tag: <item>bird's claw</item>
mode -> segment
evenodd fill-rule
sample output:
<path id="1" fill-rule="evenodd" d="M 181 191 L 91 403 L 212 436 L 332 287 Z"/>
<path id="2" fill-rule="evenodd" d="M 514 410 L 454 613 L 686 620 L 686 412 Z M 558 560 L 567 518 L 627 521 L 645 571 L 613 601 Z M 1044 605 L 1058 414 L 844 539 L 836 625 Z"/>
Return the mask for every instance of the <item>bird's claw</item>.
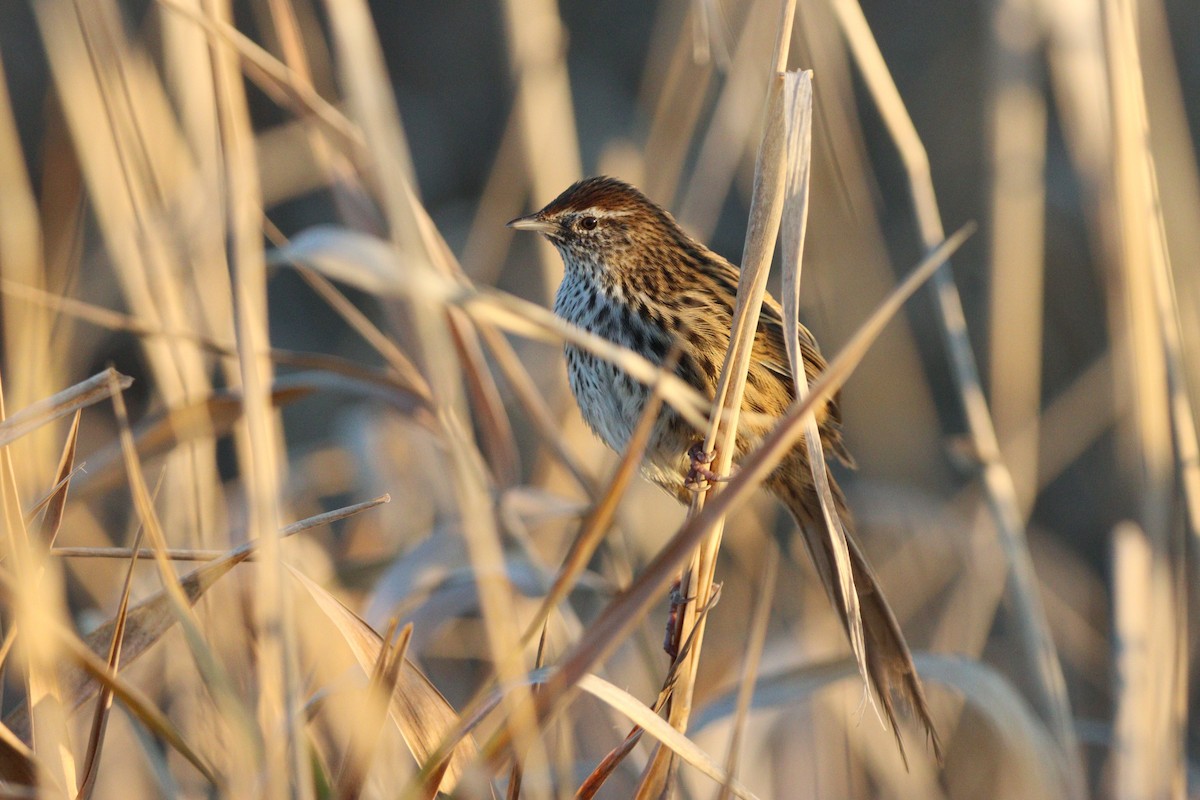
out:
<path id="1" fill-rule="evenodd" d="M 710 484 L 728 481 L 730 476 L 721 476 L 711 470 L 708 466 L 715 460 L 715 451 L 704 451 L 702 443 L 697 443 L 689 449 L 690 466 L 683 485 L 688 491 L 697 492 L 706 490 Z"/>
<path id="2" fill-rule="evenodd" d="M 669 594 L 669 613 L 664 636 L 663 648 L 673 662 L 678 659 L 683 637 L 683 626 L 684 618 L 681 612 L 682 608 L 693 599 L 685 596 L 682 589 L 681 578 L 677 577 L 672 584 Z"/>

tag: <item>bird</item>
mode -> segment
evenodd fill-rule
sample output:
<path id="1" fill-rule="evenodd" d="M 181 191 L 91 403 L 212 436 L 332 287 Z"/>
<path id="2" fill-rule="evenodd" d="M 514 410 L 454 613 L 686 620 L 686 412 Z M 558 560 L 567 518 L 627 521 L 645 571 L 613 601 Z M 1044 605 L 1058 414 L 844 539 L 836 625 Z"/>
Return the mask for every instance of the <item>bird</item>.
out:
<path id="1" fill-rule="evenodd" d="M 576 182 L 537 212 L 509 221 L 509 228 L 541 234 L 559 251 L 565 272 L 555 294 L 553 310 L 562 320 L 635 352 L 661 367 L 671 355 L 676 375 L 711 401 L 714 397 L 729 342 L 739 274 L 738 268 L 684 231 L 669 212 L 626 181 L 600 175 Z M 939 763 L 943 754 L 922 684 L 903 634 L 872 569 L 852 533 L 852 517 L 843 493 L 831 474 L 830 485 L 839 517 L 843 522 L 863 625 L 867 674 L 906 763 L 893 695 L 906 704 L 921 722 Z M 781 306 L 768 292 L 764 297 L 742 401 L 742 420 L 735 438 L 734 467 L 769 432 L 771 419 L 782 416 L 796 398 Z M 610 362 L 568 341 L 564 346 L 569 384 L 585 423 L 610 449 L 623 453 L 652 391 Z M 833 567 L 832 543 L 812 475 L 803 440 L 787 454 L 764 485 L 786 507 L 798 525 L 825 590 L 849 636 L 850 620 Z M 708 478 L 705 462 L 712 459 L 699 448 L 704 435 L 665 403 L 655 419 L 641 467 L 642 474 L 682 502 L 689 503 L 698 474 Z M 815 412 L 824 455 L 851 467 L 855 464 L 843 441 L 839 397 L 836 393 Z M 798 326 L 801 357 L 810 384 L 827 367 L 815 337 L 804 326 Z"/>

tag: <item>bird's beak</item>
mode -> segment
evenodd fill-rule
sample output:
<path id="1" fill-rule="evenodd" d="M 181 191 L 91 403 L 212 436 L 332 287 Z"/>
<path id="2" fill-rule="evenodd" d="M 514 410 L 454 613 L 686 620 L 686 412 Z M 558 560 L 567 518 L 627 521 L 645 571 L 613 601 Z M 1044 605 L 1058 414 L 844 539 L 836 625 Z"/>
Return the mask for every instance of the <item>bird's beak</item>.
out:
<path id="1" fill-rule="evenodd" d="M 507 223 L 507 227 L 518 230 L 531 231 L 545 234 L 549 234 L 555 231 L 558 227 L 555 223 L 545 220 L 535 213 L 530 215 L 519 217 Z"/>

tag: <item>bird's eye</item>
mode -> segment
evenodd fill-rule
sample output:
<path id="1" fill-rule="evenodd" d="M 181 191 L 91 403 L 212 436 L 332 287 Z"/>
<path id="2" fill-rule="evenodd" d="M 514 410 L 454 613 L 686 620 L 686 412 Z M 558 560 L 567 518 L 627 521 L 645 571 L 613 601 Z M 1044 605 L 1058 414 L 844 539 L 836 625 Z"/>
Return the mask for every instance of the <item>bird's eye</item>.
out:
<path id="1" fill-rule="evenodd" d="M 595 230 L 598 225 L 598 219 L 593 216 L 583 216 L 578 223 L 581 229 L 588 231 Z"/>

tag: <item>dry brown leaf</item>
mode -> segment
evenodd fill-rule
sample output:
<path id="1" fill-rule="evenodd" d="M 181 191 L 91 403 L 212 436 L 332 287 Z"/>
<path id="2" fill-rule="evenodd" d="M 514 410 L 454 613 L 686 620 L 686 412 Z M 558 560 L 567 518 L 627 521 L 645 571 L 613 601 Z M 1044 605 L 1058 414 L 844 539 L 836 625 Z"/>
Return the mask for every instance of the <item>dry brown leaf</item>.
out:
<path id="1" fill-rule="evenodd" d="M 406 658 L 396 680 L 396 689 L 391 695 L 390 710 L 391 716 L 405 742 L 419 764 L 425 764 L 448 733 L 458 727 L 458 714 L 417 666 Z M 384 643 L 380 635 L 364 621 L 324 589 L 298 571 L 289 567 L 292 575 L 304 587 L 341 634 L 362 668 L 369 673 L 377 662 Z M 440 783 L 441 791 L 452 792 L 465 768 L 475 757 L 477 747 L 468 735 L 457 745 Z"/>

